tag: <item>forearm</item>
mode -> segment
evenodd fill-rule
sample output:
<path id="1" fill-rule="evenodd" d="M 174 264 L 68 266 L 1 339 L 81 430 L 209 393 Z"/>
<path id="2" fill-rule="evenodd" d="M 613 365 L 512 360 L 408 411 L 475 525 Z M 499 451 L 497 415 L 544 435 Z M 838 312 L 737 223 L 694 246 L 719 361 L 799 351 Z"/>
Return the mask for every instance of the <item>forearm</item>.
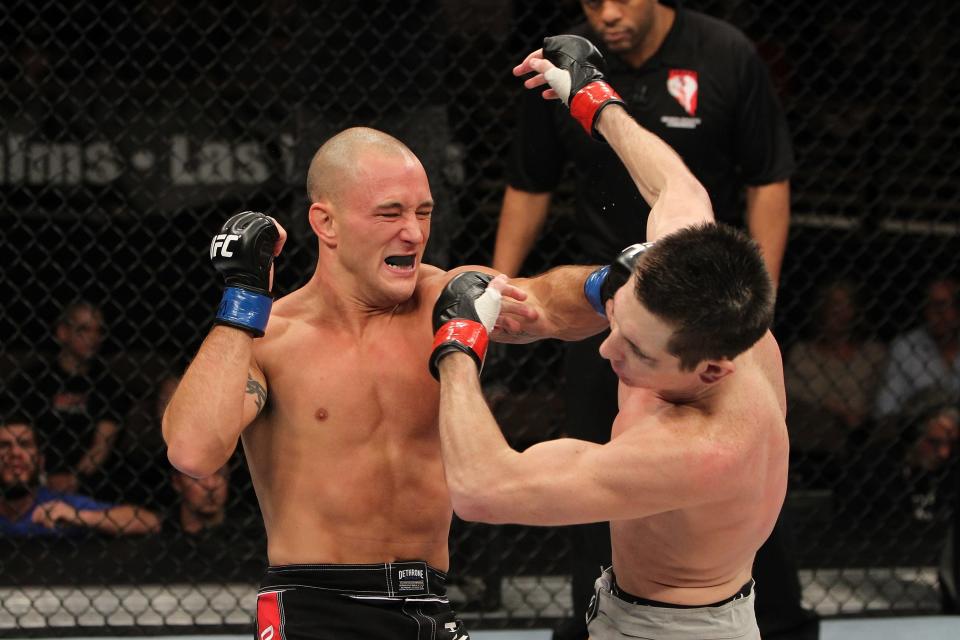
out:
<path id="1" fill-rule="evenodd" d="M 198 477 L 212 473 L 225 463 L 236 447 L 237 440 L 244 426 L 243 417 L 244 397 L 252 351 L 252 337 L 240 330 L 223 326 L 215 326 L 208 335 L 183 377 L 164 414 L 162 422 L 163 435 L 168 448 L 168 456 L 173 465 L 188 475 Z"/>
<path id="2" fill-rule="evenodd" d="M 551 197 L 551 193 L 534 193 L 521 191 L 508 186 L 505 191 L 498 226 L 492 264 L 493 268 L 511 277 L 518 273 L 544 225 Z"/>
<path id="3" fill-rule="evenodd" d="M 91 446 L 76 465 L 77 470 L 83 474 L 88 475 L 100 468 L 105 461 L 112 448 L 119 430 L 117 424 L 111 421 L 101 420 L 97 425 Z"/>
<path id="4" fill-rule="evenodd" d="M 439 363 L 441 385 L 440 416 L 439 420 L 442 452 L 446 479 L 454 509 L 461 518 L 468 520 L 486 520 L 489 503 L 487 496 L 496 491 L 496 481 L 508 475 L 509 461 L 518 454 L 509 447 L 483 397 L 475 364 L 466 354 L 454 353 L 443 358 Z"/>
<path id="5" fill-rule="evenodd" d="M 651 207 L 647 225 L 647 241 L 653 241 L 683 227 L 701 223 L 713 222 L 714 218 L 708 194 L 686 166 L 678 154 L 662 140 L 636 123 L 620 105 L 613 105 L 601 111 L 597 128 L 617 154 L 627 169 L 641 194 Z"/>
<path id="6" fill-rule="evenodd" d="M 131 505 L 121 505 L 102 511 L 81 510 L 77 512 L 78 524 L 106 533 L 114 535 L 145 534 L 158 532 L 160 528 L 160 521 L 158 516 L 149 510 Z"/>
<path id="7" fill-rule="evenodd" d="M 787 242 L 790 219 L 790 199 L 789 181 L 747 188 L 747 223 L 750 234 L 759 245 L 770 276 L 776 286 L 779 282 L 783 258 Z"/>
<path id="8" fill-rule="evenodd" d="M 580 266 L 565 266 L 552 269 L 545 273 L 529 279 L 516 279 L 511 282 L 528 292 L 541 317 L 535 329 L 540 333 L 536 338 L 557 338 L 562 340 L 577 341 L 596 334 L 608 326 L 608 321 L 591 307 L 584 293 L 584 282 L 596 267 Z"/>

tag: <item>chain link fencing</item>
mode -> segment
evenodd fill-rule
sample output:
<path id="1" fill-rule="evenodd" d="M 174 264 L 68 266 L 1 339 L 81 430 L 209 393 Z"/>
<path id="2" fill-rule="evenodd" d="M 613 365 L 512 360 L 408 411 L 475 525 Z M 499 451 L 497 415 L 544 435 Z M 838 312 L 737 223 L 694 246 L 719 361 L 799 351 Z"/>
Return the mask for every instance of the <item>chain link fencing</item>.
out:
<path id="1" fill-rule="evenodd" d="M 317 249 L 306 220 L 305 170 L 319 142 L 347 125 L 374 125 L 405 140 L 426 166 L 437 207 L 426 261 L 442 266 L 489 264 L 520 88 L 509 69 L 545 35 L 563 32 L 582 17 L 579 3 L 431 0 L 330 2 L 62 2 L 9 0 L 0 9 L 0 232 L 4 297 L 0 353 L 5 395 L 15 398 L 4 419 L 33 421 L 47 472 L 37 479 L 104 503 L 134 505 L 98 527 L 115 533 L 31 536 L 3 533 L 0 560 L 0 631 L 13 634 L 82 628 L 249 629 L 256 584 L 265 565 L 265 536 L 242 453 L 208 485 L 194 485 L 168 468 L 159 425 L 164 399 L 209 328 L 221 288 L 206 258 L 208 241 L 229 214 L 244 209 L 267 210 L 291 230 L 274 285 L 279 295 L 296 289 L 311 275 Z M 960 238 L 957 85 L 960 5 L 942 0 L 888 6 L 864 1 L 828 2 L 706 0 L 686 5 L 726 19 L 746 32 L 768 63 L 791 127 L 798 167 L 792 179 L 793 220 L 779 293 L 776 330 L 784 355 L 790 407 L 791 480 L 786 509 L 791 513 L 805 604 L 824 615 L 939 611 L 954 560 L 945 554 L 957 501 L 957 395 L 960 388 L 957 293 Z M 455 523 L 451 535 L 453 594 L 465 618 L 479 626 L 544 626 L 569 615 L 569 533 L 564 529 Z M 562 346 L 549 343 L 509 349 L 510 369 L 487 384 L 490 400 L 510 441 L 519 448 L 560 435 Z M 570 223 L 573 193 L 560 190 L 543 237 L 524 268 L 531 273 L 578 258 Z M 77 391 L 57 375 L 65 349 L 88 354 L 95 363 Z M 181 504 L 193 498 L 225 524 L 195 533 L 179 517 Z M 14 500 L 18 492 L 6 449 L 3 499 Z"/>

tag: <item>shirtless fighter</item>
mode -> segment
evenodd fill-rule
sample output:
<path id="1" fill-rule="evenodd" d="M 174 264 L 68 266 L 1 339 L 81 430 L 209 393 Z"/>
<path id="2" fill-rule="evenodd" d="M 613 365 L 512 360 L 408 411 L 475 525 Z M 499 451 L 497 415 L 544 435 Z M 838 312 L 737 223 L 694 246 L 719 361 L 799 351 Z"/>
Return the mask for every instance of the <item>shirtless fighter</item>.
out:
<path id="1" fill-rule="evenodd" d="M 227 285 L 215 322 L 164 413 L 163 430 L 171 463 L 189 476 L 201 478 L 217 472 L 241 438 L 268 535 L 269 568 L 263 578 L 256 609 L 260 639 L 460 639 L 468 637 L 444 596 L 452 508 L 442 469 L 438 424 L 439 386 L 424 364 L 431 351 L 431 312 L 436 301 L 455 299 L 461 290 L 482 290 L 493 271 L 482 267 L 445 271 L 420 263 L 429 234 L 433 203 L 425 170 L 411 151 L 398 140 L 372 129 L 354 128 L 334 136 L 318 150 L 308 170 L 309 222 L 318 239 L 319 253 L 315 274 L 303 287 L 272 303 L 272 258 L 280 253 L 286 234 L 275 221 L 262 213 L 246 212 L 231 217 L 210 244 L 210 258 Z M 601 330 L 607 323 L 579 301 L 589 267 L 566 267 L 504 289 L 503 329 L 578 340 Z M 480 361 L 487 335 L 450 325 L 452 343 L 463 344 Z"/>
<path id="2" fill-rule="evenodd" d="M 604 137 L 623 160 L 642 195 L 652 206 L 648 224 L 648 245 L 640 245 L 616 262 L 628 278 L 618 289 L 612 276 L 602 286 L 589 278 L 585 293 L 610 320 L 611 333 L 599 349 L 619 376 L 619 410 L 607 445 L 566 438 L 536 445 L 519 454 L 508 447 L 481 395 L 475 363 L 449 347 L 434 356 L 441 375 L 441 440 L 447 480 L 456 513 L 466 520 L 535 525 L 563 525 L 610 520 L 614 565 L 600 576 L 588 615 L 590 638 L 708 639 L 760 638 L 754 614 L 751 569 L 755 553 L 771 532 L 785 497 L 788 457 L 784 386 L 780 352 L 769 329 L 773 311 L 773 289 L 756 245 L 739 231 L 713 224 L 712 206 L 703 188 L 666 144 L 634 122 L 599 70 L 600 55 L 588 41 L 574 36 L 557 36 L 515 68 L 514 75 L 537 74 L 524 83 L 530 89 L 550 83 L 544 97 L 559 97 L 590 133 Z M 448 317 L 477 320 L 472 294 L 466 294 Z"/>

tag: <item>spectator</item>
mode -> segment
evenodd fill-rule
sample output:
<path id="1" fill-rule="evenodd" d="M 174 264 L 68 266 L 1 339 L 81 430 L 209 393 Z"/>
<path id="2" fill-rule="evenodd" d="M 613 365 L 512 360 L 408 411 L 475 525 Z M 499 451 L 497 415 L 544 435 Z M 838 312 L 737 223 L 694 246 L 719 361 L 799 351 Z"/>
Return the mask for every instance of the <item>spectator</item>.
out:
<path id="1" fill-rule="evenodd" d="M 163 413 L 179 382 L 179 375 L 167 375 L 161 379 L 149 393 L 138 401 L 126 417 L 124 428 L 115 448 L 114 462 L 110 469 L 111 482 L 122 488 L 122 499 L 160 509 L 172 504 L 175 496 L 169 485 L 170 476 L 165 444 L 162 437 L 161 424 Z"/>
<path id="2" fill-rule="evenodd" d="M 960 412 L 948 393 L 941 389 L 929 388 L 904 402 L 905 409 L 895 418 L 901 432 L 895 440 L 876 438 L 851 450 L 846 462 L 847 472 L 835 493 L 838 509 L 833 525 L 847 531 L 834 533 L 864 541 L 859 560 L 884 565 L 938 566 L 938 576 L 944 609 L 949 612 L 955 605 L 956 584 L 954 549 L 960 481 L 960 468 L 957 464 L 957 455 L 960 450 Z"/>
<path id="3" fill-rule="evenodd" d="M 66 536 L 77 535 L 85 531 L 96 531 L 116 535 L 144 534 L 158 532 L 160 524 L 158 516 L 149 510 L 128 504 L 113 505 L 97 501 L 87 496 L 54 491 L 42 484 L 44 457 L 39 449 L 35 432 L 28 420 L 11 417 L 0 423 L 0 477 L 3 481 L 0 496 L 0 535 L 5 537 L 48 536 Z"/>
<path id="4" fill-rule="evenodd" d="M 921 326 L 897 337 L 891 344 L 889 361 L 881 388 L 876 399 L 875 412 L 877 418 L 888 418 L 902 412 L 906 406 L 904 402 L 925 389 L 939 388 L 950 394 L 953 401 L 960 400 L 960 313 L 957 302 L 958 284 L 951 278 L 937 278 L 928 285 L 923 310 L 923 322 Z"/>
<path id="5" fill-rule="evenodd" d="M 953 487 L 945 478 L 954 470 L 953 460 L 956 456 L 960 434 L 960 413 L 955 405 L 947 399 L 948 394 L 934 390 L 920 394 L 922 398 L 916 401 L 918 411 L 913 423 L 908 426 L 908 446 L 900 464 L 900 477 L 903 482 L 903 493 L 906 497 L 913 519 L 919 522 L 931 522 L 943 520 L 943 513 L 951 507 L 947 498 Z"/>
<path id="6" fill-rule="evenodd" d="M 882 523 L 893 516 L 898 522 L 910 521 L 917 525 L 946 522 L 952 509 L 950 501 L 954 487 L 951 483 L 957 470 L 953 463 L 956 457 L 960 432 L 960 413 L 949 392 L 937 388 L 928 388 L 908 400 L 905 408 L 897 417 L 898 433 L 896 439 L 874 439 L 851 450 L 848 460 L 847 482 L 851 483 L 838 493 L 851 511 L 847 523 L 858 526 L 865 520 Z M 925 527 L 914 527 L 914 531 L 921 532 Z"/>
<path id="7" fill-rule="evenodd" d="M 851 434 L 860 432 L 868 418 L 886 356 L 886 350 L 880 343 L 863 339 L 858 324 L 862 314 L 856 286 L 851 280 L 843 279 L 831 282 L 820 289 L 814 310 L 814 335 L 808 340 L 800 341 L 789 350 L 785 364 L 785 378 L 790 409 L 788 415 L 792 448 L 802 456 L 802 463 L 813 457 L 820 464 L 845 451 Z"/>
<path id="8" fill-rule="evenodd" d="M 169 525 L 171 529 L 181 531 L 189 536 L 199 535 L 223 525 L 226 515 L 230 472 L 228 463 L 211 475 L 201 479 L 192 478 L 175 469 L 173 470 L 172 481 L 173 488 L 180 496 L 179 507 Z"/>
<path id="9" fill-rule="evenodd" d="M 124 410 L 120 383 L 112 376 L 98 356 L 104 335 L 104 323 L 101 311 L 89 302 L 80 301 L 68 305 L 63 311 L 55 326 L 55 337 L 60 349 L 55 358 L 42 360 L 28 367 L 11 381 L 10 389 L 23 412 L 36 418 L 35 425 L 47 458 L 48 487 L 56 492 L 73 493 L 81 489 L 95 496 L 101 491 L 106 480 L 100 472 L 109 457 L 120 428 L 120 417 Z"/>
<path id="10" fill-rule="evenodd" d="M 589 38 L 604 53 L 608 79 L 625 101 L 633 118 L 676 150 L 709 193 L 718 222 L 747 227 L 760 245 L 774 283 L 778 280 L 789 224 L 789 179 L 794 167 L 790 136 L 767 69 L 751 42 L 732 26 L 701 13 L 649 0 L 582 0 L 586 21 L 569 32 Z M 611 148 L 589 137 L 557 102 L 544 101 L 537 92 L 529 92 L 523 98 L 493 256 L 493 268 L 513 277 L 519 272 L 545 222 L 553 192 L 560 186 L 568 158 L 573 164 L 576 187 L 576 233 L 587 263 L 603 264 L 626 245 L 645 240 L 649 207 Z M 607 442 L 617 409 L 617 378 L 597 352 L 607 333 L 567 346 L 565 364 L 566 432 L 573 437 L 599 443 Z M 573 629 L 561 631 L 556 637 L 587 638 L 584 616 L 599 566 L 611 563 L 608 525 L 604 523 L 573 528 Z M 757 603 L 760 611 L 772 590 L 761 588 Z M 768 545 L 779 541 L 779 526 Z M 740 206 L 745 195 L 746 211 Z"/>

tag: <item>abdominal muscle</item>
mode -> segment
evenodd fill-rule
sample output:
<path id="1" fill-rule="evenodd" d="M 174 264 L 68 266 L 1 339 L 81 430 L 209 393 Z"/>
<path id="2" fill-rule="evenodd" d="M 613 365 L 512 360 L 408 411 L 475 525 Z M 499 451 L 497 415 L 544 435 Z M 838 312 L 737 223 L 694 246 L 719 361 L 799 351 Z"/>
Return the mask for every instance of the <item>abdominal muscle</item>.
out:
<path id="1" fill-rule="evenodd" d="M 682 605 L 704 605 L 723 600 L 734 594 L 750 579 L 755 547 L 759 547 L 759 540 L 745 541 L 742 526 L 747 523 L 732 523 L 723 515 L 714 523 L 709 520 L 711 509 L 704 509 L 699 513 L 675 511 L 650 517 L 642 520 L 612 522 L 613 565 L 619 587 L 630 594 L 647 599 Z M 707 518 L 701 527 L 695 523 Z M 729 510 L 721 506 L 720 511 Z"/>
<path id="2" fill-rule="evenodd" d="M 278 424 L 256 423 L 242 438 L 268 537 L 269 564 L 379 563 L 403 560 L 422 560 L 443 571 L 448 567 L 448 539 L 452 510 L 445 482 L 435 425 L 431 425 L 430 436 L 419 429 L 405 429 L 394 425 L 371 429 L 364 437 L 347 441 L 316 436 L 284 438 L 281 433 L 291 429 Z"/>

